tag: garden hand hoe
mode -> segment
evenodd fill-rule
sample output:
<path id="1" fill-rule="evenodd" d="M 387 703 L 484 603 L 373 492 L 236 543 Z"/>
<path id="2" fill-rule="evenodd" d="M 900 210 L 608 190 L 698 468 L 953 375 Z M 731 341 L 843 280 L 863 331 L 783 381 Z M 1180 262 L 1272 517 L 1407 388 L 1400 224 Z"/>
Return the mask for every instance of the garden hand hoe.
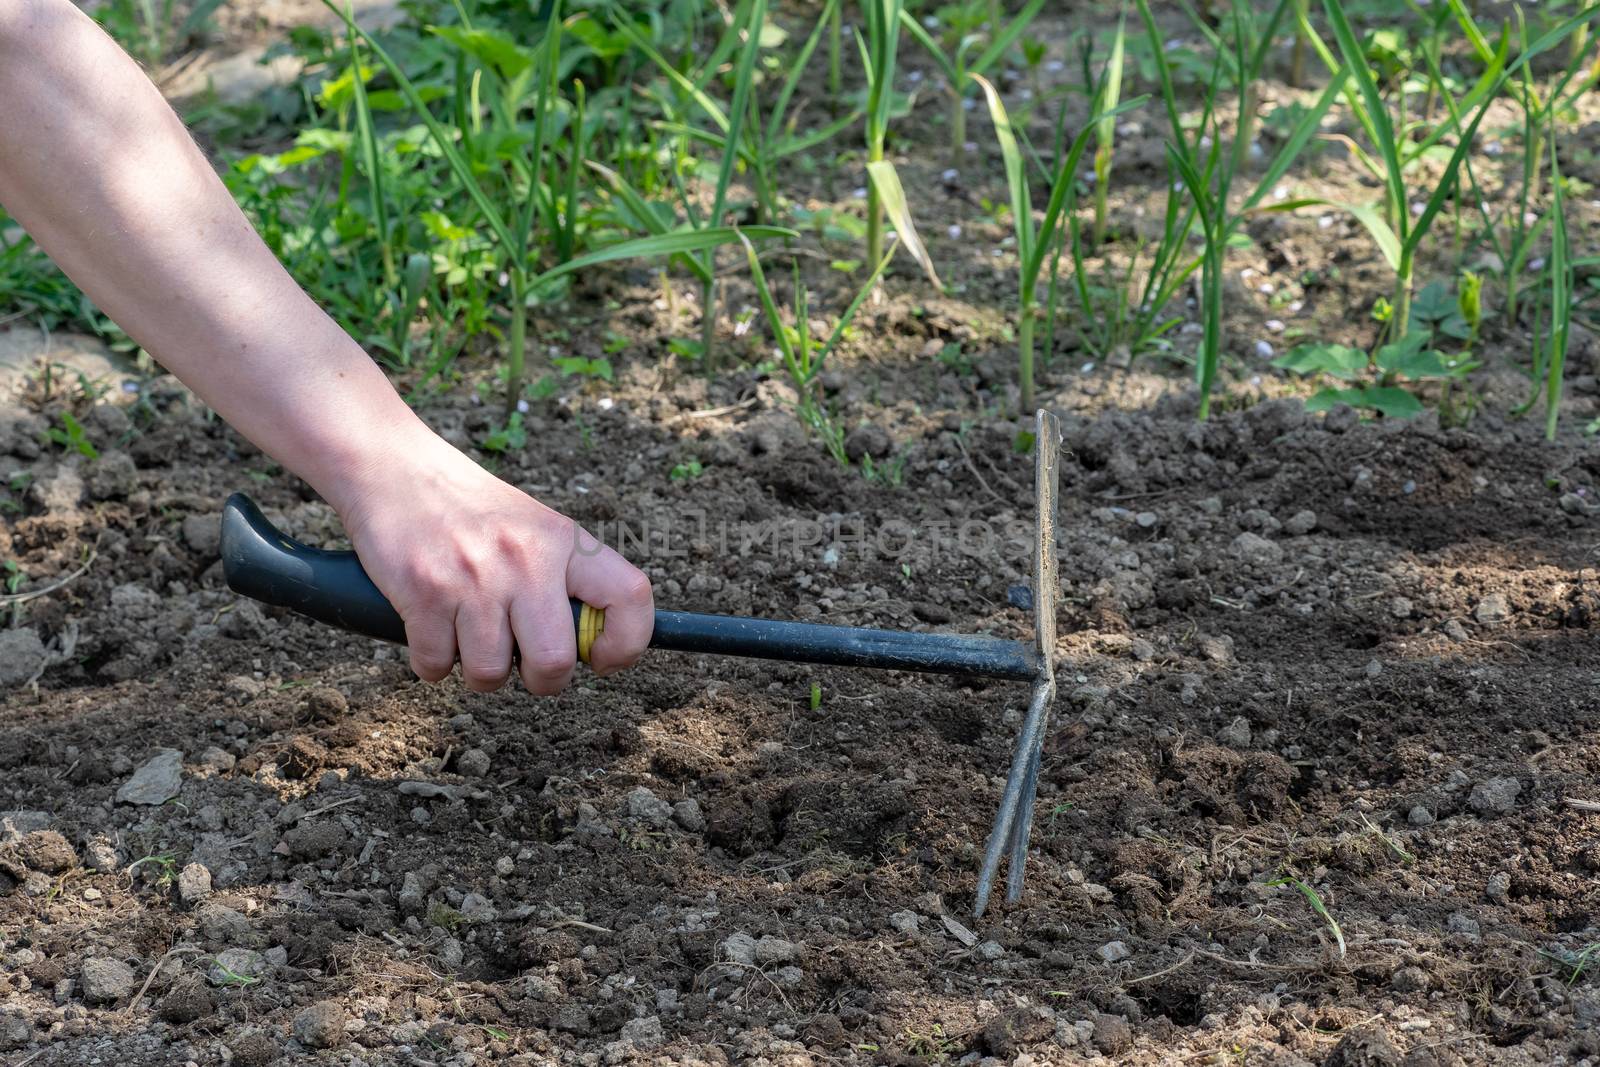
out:
<path id="1" fill-rule="evenodd" d="M 1007 901 L 1020 899 L 1044 736 L 1055 691 L 1053 658 L 1057 585 L 1055 527 L 1060 425 L 1056 416 L 1041 410 L 1036 414 L 1036 525 L 1034 541 L 1034 635 L 1032 643 L 985 636 L 909 632 L 656 610 L 651 647 L 674 651 L 753 657 L 794 662 L 984 676 L 1033 682 L 1032 698 L 1017 741 L 1000 808 L 992 828 L 979 878 L 974 914 L 983 914 L 1002 858 L 1010 854 Z M 221 554 L 227 581 L 234 591 L 272 605 L 280 606 L 344 630 L 398 643 L 406 641 L 403 620 L 363 571 L 355 553 L 319 550 L 294 541 L 277 531 L 247 496 L 235 493 L 227 502 L 222 519 Z M 604 612 L 575 600 L 571 601 L 580 657 L 586 660 L 594 639 L 604 628 Z"/>

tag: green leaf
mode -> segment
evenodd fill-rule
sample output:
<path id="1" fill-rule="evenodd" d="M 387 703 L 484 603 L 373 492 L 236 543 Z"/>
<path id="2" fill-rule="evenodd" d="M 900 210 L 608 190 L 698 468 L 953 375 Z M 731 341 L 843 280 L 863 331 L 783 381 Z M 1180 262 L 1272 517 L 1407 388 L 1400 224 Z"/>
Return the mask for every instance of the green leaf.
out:
<path id="1" fill-rule="evenodd" d="M 1345 404 L 1354 407 L 1362 406 L 1363 390 L 1356 388 L 1344 389 L 1324 388 L 1306 400 L 1305 410 L 1310 413 L 1325 412 L 1341 404 Z"/>
<path id="2" fill-rule="evenodd" d="M 1402 247 L 1400 240 L 1385 220 L 1380 206 L 1375 204 L 1354 204 L 1329 202 L 1329 206 L 1345 211 L 1358 220 L 1368 230 L 1393 271 L 1399 272 Z"/>
<path id="3" fill-rule="evenodd" d="M 899 238 L 899 242 L 918 263 L 936 288 L 943 289 L 928 251 L 916 230 L 904 190 L 893 163 L 886 161 L 868 162 L 867 167 L 869 178 L 877 190 L 880 201 Z"/>
<path id="4" fill-rule="evenodd" d="M 519 257 L 524 249 L 515 239 L 504 218 L 479 184 L 471 167 L 456 146 L 454 131 L 446 129 L 428 109 L 417 89 L 398 64 L 376 40 L 356 23 L 347 9 L 342 9 L 330 0 L 323 0 L 325 6 L 344 22 L 349 33 L 358 35 L 394 78 L 400 90 L 413 105 L 454 174 L 483 215 L 508 254 Z"/>
<path id="5" fill-rule="evenodd" d="M 1016 41 L 1044 7 L 1045 0 L 1031 0 L 1002 30 L 970 66 L 970 70 L 981 73 L 988 69 L 1009 52 Z"/>
<path id="6" fill-rule="evenodd" d="M 1415 417 L 1423 412 L 1423 405 L 1413 394 L 1401 388 L 1372 386 L 1362 390 L 1362 399 L 1360 405 L 1377 411 L 1386 417 L 1403 419 Z"/>
<path id="7" fill-rule="evenodd" d="M 1413 318 L 1432 323 L 1441 322 L 1457 311 L 1457 303 L 1446 286 L 1442 281 L 1434 281 L 1425 286 L 1414 298 L 1411 311 Z"/>
<path id="8" fill-rule="evenodd" d="M 1403 341 L 1384 345 L 1376 352 L 1375 363 L 1378 370 L 1385 375 L 1396 375 L 1413 381 L 1429 377 L 1442 377 L 1450 374 L 1441 352 L 1427 346 L 1432 337 L 1427 330 L 1413 330 Z"/>
<path id="9" fill-rule="evenodd" d="M 430 32 L 452 43 L 494 69 L 503 79 L 510 80 L 530 69 L 534 61 L 533 51 L 520 45 L 510 35 L 501 30 L 480 28 L 468 29 L 457 26 L 431 26 Z"/>
<path id="10" fill-rule="evenodd" d="M 657 257 L 708 250 L 740 240 L 741 235 L 758 238 L 797 237 L 797 231 L 771 226 L 752 226 L 741 229 L 736 227 L 715 227 L 698 230 L 682 229 L 663 234 L 626 240 L 572 259 L 532 278 L 526 288 L 531 292 L 563 276 L 598 264 L 624 259 Z"/>
<path id="11" fill-rule="evenodd" d="M 1352 380 L 1368 368 L 1368 357 L 1364 351 L 1350 346 L 1330 343 L 1317 343 L 1297 346 L 1273 361 L 1274 367 L 1300 374 L 1308 375 L 1323 373 L 1344 380 Z"/>

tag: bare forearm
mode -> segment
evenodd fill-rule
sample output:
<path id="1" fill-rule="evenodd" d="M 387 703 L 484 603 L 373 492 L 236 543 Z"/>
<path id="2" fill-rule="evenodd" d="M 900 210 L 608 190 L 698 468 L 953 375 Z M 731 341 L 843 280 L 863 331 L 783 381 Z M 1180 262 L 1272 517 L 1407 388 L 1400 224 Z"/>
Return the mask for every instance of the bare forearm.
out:
<path id="1" fill-rule="evenodd" d="M 597 671 L 619 670 L 645 650 L 653 624 L 649 580 L 615 553 L 597 546 L 570 521 L 489 474 L 428 430 L 398 397 L 380 370 L 294 283 L 252 229 L 160 94 L 113 42 L 66 0 L 0 0 L 0 202 L 106 313 L 246 436 L 311 483 L 339 512 L 368 574 L 404 617 L 414 668 L 431 681 L 447 675 L 459 653 L 464 678 L 473 689 L 496 689 L 509 675 L 516 647 L 523 681 L 534 693 L 557 693 L 570 677 L 576 652 L 568 596 L 606 610 L 606 627 L 591 652 Z"/>
<path id="2" fill-rule="evenodd" d="M 233 425 L 342 508 L 380 458 L 368 450 L 439 444 L 402 403 L 378 368 L 296 285 L 251 228 L 166 101 L 126 55 L 66 0 L 4 0 L 0 27 L 0 202 L 98 306 Z"/>

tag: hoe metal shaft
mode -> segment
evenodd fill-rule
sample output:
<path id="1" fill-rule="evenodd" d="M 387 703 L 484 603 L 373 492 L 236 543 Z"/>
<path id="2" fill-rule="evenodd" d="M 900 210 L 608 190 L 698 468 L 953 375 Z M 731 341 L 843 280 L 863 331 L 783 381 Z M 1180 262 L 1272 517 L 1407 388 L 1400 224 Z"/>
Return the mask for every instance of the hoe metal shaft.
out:
<path id="1" fill-rule="evenodd" d="M 1054 535 L 1059 421 L 1043 410 L 1037 414 L 1036 471 L 1037 530 L 1034 565 L 1035 634 L 1032 643 L 984 636 L 909 632 L 660 610 L 655 612 L 651 648 L 831 665 L 971 675 L 1034 682 L 1033 697 L 1020 735 L 999 814 L 992 830 L 977 893 L 976 914 L 985 909 L 1002 855 L 1011 855 L 1008 900 L 1020 897 L 1044 732 L 1054 691 L 1056 568 Z M 354 552 L 321 550 L 293 540 L 277 530 L 246 495 L 234 494 L 224 506 L 220 551 L 228 584 L 234 591 L 344 630 L 404 645 L 405 622 L 364 571 Z M 603 613 L 574 599 L 571 603 L 582 655 L 603 625 Z"/>

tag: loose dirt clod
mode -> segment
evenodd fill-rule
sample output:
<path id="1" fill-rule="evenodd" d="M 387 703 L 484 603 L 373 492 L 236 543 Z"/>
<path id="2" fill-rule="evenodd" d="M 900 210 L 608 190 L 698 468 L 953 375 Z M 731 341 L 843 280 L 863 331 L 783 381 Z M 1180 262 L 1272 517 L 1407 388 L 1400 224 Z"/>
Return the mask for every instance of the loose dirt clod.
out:
<path id="1" fill-rule="evenodd" d="M 103 957 L 85 958 L 80 968 L 80 982 L 85 1000 L 93 1004 L 105 1004 L 119 1002 L 133 995 L 138 981 L 132 968 L 119 959 Z"/>
<path id="2" fill-rule="evenodd" d="M 346 1015 L 342 1007 L 335 1001 L 323 1000 L 304 1008 L 295 1016 L 292 1029 L 296 1040 L 310 1048 L 317 1049 L 333 1048 L 344 1040 Z"/>
<path id="3" fill-rule="evenodd" d="M 182 754 L 174 749 L 160 749 L 134 772 L 131 778 L 118 789 L 116 799 L 121 803 L 151 806 L 161 805 L 179 793 L 182 783 Z"/>
<path id="4" fill-rule="evenodd" d="M 0 629 L 0 688 L 20 685 L 28 681 L 41 671 L 46 661 L 46 651 L 45 646 L 37 630 L 31 627 L 19 627 L 8 629 Z"/>

